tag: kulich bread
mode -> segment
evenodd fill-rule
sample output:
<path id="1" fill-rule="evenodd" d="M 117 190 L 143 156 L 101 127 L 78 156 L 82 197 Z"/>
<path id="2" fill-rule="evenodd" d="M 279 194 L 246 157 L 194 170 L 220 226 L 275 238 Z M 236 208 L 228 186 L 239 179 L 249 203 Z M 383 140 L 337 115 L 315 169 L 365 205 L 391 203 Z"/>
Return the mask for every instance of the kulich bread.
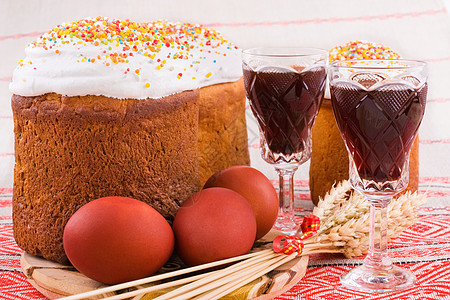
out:
<path id="1" fill-rule="evenodd" d="M 39 255 L 60 262 L 66 261 L 62 243 L 63 227 L 72 214 L 85 203 L 96 198 L 113 195 L 130 197 L 147 202 L 167 218 L 173 217 L 181 202 L 197 190 L 199 183 L 197 144 L 190 142 L 197 139 L 198 116 L 197 91 L 184 93 L 158 100 L 141 101 L 128 99 L 122 100 L 100 96 L 64 97 L 54 94 L 48 94 L 38 97 L 13 96 L 12 103 L 14 115 L 16 141 L 15 145 L 16 161 L 14 173 L 13 209 L 14 233 L 16 241 L 21 248 L 33 255 Z"/>
<path id="2" fill-rule="evenodd" d="M 246 128 L 245 105 L 245 92 L 243 88 L 243 79 L 233 83 L 220 84 L 214 85 L 200 89 L 199 132 L 199 152 L 200 186 L 202 187 L 209 177 L 218 171 L 232 165 L 249 165 L 248 140 Z M 242 101 L 235 101 L 239 99 Z"/>
<path id="3" fill-rule="evenodd" d="M 103 196 L 122 196 L 131 197 L 148 203 L 169 220 L 173 218 L 182 202 L 201 188 L 208 177 L 226 166 L 249 164 L 247 133 L 245 118 L 245 99 L 239 50 L 215 31 L 200 25 L 164 22 L 138 23 L 98 17 L 61 25 L 49 31 L 26 48 L 27 57 L 19 62 L 10 85 L 14 121 L 16 162 L 14 172 L 13 209 L 13 226 L 16 242 L 26 252 L 62 263 L 68 263 L 62 244 L 64 226 L 72 214 L 85 203 Z"/>
<path id="4" fill-rule="evenodd" d="M 346 149 L 335 120 L 330 99 L 324 99 L 312 130 L 312 150 L 309 175 L 309 183 L 312 202 L 317 205 L 319 198 L 323 198 L 333 185 L 341 181 L 349 179 L 349 164 L 348 153 Z M 419 143 L 418 136 L 412 146 L 409 163 L 409 183 L 407 190 L 415 191 L 418 189 L 419 175 Z"/>

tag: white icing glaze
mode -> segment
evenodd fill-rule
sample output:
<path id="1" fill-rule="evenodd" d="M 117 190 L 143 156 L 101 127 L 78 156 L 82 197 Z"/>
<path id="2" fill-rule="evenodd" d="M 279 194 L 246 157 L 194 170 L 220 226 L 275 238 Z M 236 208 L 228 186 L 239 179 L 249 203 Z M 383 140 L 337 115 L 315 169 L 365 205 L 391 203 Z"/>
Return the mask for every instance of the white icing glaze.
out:
<path id="1" fill-rule="evenodd" d="M 12 93 L 24 96 L 34 96 L 52 92 L 69 96 L 100 95 L 117 98 L 133 98 L 137 99 L 158 98 L 177 93 L 219 83 L 236 81 L 242 76 L 241 61 L 241 51 L 222 37 L 217 31 L 198 25 L 160 21 L 148 23 L 138 23 L 98 17 L 60 25 L 41 36 L 38 40 L 28 45 L 25 50 L 26 58 L 20 61 L 14 72 L 10 87 Z M 89 33 L 101 35 L 93 39 Z"/>

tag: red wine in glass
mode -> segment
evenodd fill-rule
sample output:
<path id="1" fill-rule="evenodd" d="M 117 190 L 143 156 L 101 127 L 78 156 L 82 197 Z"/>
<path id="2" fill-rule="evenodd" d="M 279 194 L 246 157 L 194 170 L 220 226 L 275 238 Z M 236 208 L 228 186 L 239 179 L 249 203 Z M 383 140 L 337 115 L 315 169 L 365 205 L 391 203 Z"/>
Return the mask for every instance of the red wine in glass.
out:
<path id="1" fill-rule="evenodd" d="M 347 82 L 330 85 L 333 107 L 337 122 L 348 149 L 352 155 L 355 166 L 361 179 L 378 182 L 395 181 L 400 178 L 416 135 L 424 113 L 427 90 L 427 83 L 418 88 L 414 86 L 415 79 L 410 78 L 411 83 L 396 83 L 381 85 L 380 88 L 368 89 Z M 367 79 L 365 74 L 357 74 L 352 78 L 364 86 L 369 87 L 377 82 L 376 78 Z"/>
<path id="2" fill-rule="evenodd" d="M 256 117 L 269 149 L 274 154 L 282 154 L 281 156 L 273 155 L 279 159 L 289 163 L 291 155 L 301 153 L 306 150 L 310 153 L 310 131 L 322 101 L 326 76 L 326 70 L 323 65 L 307 70 L 297 67 L 288 68 L 280 67 L 264 67 L 256 71 L 243 68 L 247 96 L 250 101 L 252 111 Z M 307 159 L 310 154 L 306 153 Z"/>
<path id="3" fill-rule="evenodd" d="M 424 114 L 427 94 L 427 64 L 421 60 L 360 60 L 338 61 L 331 63 L 329 69 L 331 98 L 336 121 L 348 151 L 350 163 L 349 170 L 349 180 L 354 189 L 363 194 L 370 204 L 369 223 L 369 242 L 368 253 L 361 265 L 341 274 L 340 278 L 343 286 L 359 291 L 375 292 L 379 293 L 397 291 L 412 287 L 416 281 L 415 275 L 408 270 L 394 265 L 388 254 L 388 205 L 394 196 L 404 190 L 408 183 L 408 161 L 411 148 Z"/>
<path id="4" fill-rule="evenodd" d="M 291 235 L 296 234 L 299 227 L 294 210 L 294 175 L 299 166 L 308 160 L 311 154 L 311 129 L 323 98 L 327 71 L 326 71 L 328 51 L 316 48 L 288 47 L 250 48 L 242 52 L 244 81 L 246 93 L 253 113 L 258 123 L 262 158 L 273 166 L 279 176 L 279 209 L 277 219 L 273 227 L 285 234 Z"/>

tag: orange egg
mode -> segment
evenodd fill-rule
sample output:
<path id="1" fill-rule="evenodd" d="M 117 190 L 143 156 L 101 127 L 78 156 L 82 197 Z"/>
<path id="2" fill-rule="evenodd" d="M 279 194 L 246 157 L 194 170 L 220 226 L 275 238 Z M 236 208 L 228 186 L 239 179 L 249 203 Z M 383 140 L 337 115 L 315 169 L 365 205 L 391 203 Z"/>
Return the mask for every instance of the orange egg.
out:
<path id="1" fill-rule="evenodd" d="M 191 266 L 210 262 L 245 254 L 252 248 L 256 232 L 256 221 L 251 207 L 244 197 L 231 190 L 223 188 L 216 187 L 203 190 L 193 195 L 184 202 L 179 209 L 174 219 L 173 226 L 176 242 L 176 252 L 184 263 Z"/>
<path id="2" fill-rule="evenodd" d="M 70 261 L 78 271 L 95 280 L 108 284 L 116 284 L 149 276 L 159 270 L 170 258 L 174 248 L 174 237 L 172 229 L 166 220 L 154 209 L 145 203 L 131 198 L 121 197 L 107 197 L 94 200 L 81 207 L 69 220 L 64 229 L 63 240 L 65 252 Z"/>
<path id="3" fill-rule="evenodd" d="M 219 171 L 210 177 L 203 187 L 205 188 L 216 187 L 224 187 L 235 191 L 247 199 L 254 212 L 257 224 L 257 230 L 256 239 L 260 238 L 270 231 L 276 220 L 278 212 L 278 196 L 276 191 L 269 179 L 262 173 L 254 168 L 247 166 L 232 166 Z"/>

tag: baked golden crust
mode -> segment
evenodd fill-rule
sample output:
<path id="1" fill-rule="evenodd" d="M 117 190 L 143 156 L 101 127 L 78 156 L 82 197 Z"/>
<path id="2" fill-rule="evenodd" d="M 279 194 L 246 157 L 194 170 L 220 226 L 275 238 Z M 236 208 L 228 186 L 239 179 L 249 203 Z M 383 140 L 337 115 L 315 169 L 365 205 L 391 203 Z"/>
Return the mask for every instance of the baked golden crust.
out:
<path id="1" fill-rule="evenodd" d="M 173 218 L 182 201 L 198 190 L 199 182 L 197 145 L 191 141 L 197 140 L 198 130 L 198 91 L 189 91 L 159 99 L 136 100 L 127 98 L 123 100 L 98 96 L 69 97 L 53 94 L 32 97 L 12 96 L 15 131 L 15 146 L 16 162 L 14 171 L 13 218 L 15 239 L 20 247 L 31 254 L 60 262 L 67 262 L 62 245 L 62 234 L 65 223 L 78 208 L 89 201 L 103 196 L 127 196 L 146 202 L 156 209 L 166 218 Z"/>
<path id="2" fill-rule="evenodd" d="M 246 125 L 245 108 L 245 101 L 246 97 L 242 77 L 240 80 L 232 83 L 219 84 L 202 88 L 200 89 L 199 112 L 199 157 L 200 183 L 201 188 L 211 175 L 222 169 L 232 165 L 249 165 L 250 163 L 248 148 L 248 138 Z"/>
<path id="3" fill-rule="evenodd" d="M 319 201 L 319 197 L 324 197 L 334 184 L 349 178 L 349 165 L 348 154 L 336 123 L 333 112 L 330 99 L 324 99 L 312 130 L 312 150 L 309 178 L 309 182 L 312 202 L 317 205 Z M 418 136 L 412 147 L 409 164 L 409 183 L 407 190 L 415 191 L 418 189 L 419 157 L 419 153 Z"/>

